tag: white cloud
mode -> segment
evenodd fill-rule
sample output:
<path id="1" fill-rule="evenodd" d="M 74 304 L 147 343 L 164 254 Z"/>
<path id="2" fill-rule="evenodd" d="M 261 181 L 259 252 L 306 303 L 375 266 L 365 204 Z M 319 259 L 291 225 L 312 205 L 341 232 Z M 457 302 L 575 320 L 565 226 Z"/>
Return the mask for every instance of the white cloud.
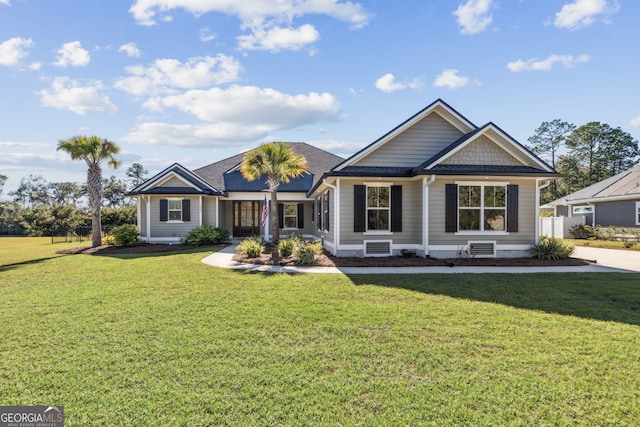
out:
<path id="1" fill-rule="evenodd" d="M 141 50 L 137 47 L 135 43 L 131 42 L 130 43 L 124 44 L 119 47 L 118 51 L 126 53 L 127 56 L 139 58 L 141 54 Z"/>
<path id="2" fill-rule="evenodd" d="M 566 28 L 570 30 L 574 30 L 588 26 L 594 23 L 597 16 L 603 15 L 606 20 L 609 15 L 617 13 L 619 9 L 619 4 L 614 0 L 611 4 L 606 0 L 576 0 L 572 3 L 566 4 L 556 14 L 554 25 L 559 28 Z"/>
<path id="3" fill-rule="evenodd" d="M 472 82 L 468 77 L 458 76 L 458 69 L 445 69 L 441 74 L 437 76 L 433 84 L 437 87 L 445 87 L 453 89 L 460 88 L 467 85 Z"/>
<path id="4" fill-rule="evenodd" d="M 56 52 L 58 53 L 57 60 L 54 65 L 62 67 L 75 66 L 86 66 L 90 61 L 90 57 L 89 52 L 81 47 L 81 44 L 78 40 L 73 42 L 66 43 Z"/>
<path id="5" fill-rule="evenodd" d="M 324 14 L 349 23 L 357 29 L 367 25 L 371 17 L 360 4 L 349 1 L 331 0 L 257 0 L 249 1 L 211 0 L 173 0 L 169 2 L 165 0 L 136 0 L 129 10 L 140 25 L 154 25 L 157 12 L 166 13 L 173 9 L 184 9 L 197 16 L 213 12 L 223 13 L 238 16 L 245 25 L 254 25 L 259 22 L 272 21 L 285 22 L 290 23 L 293 18 L 309 14 Z"/>
<path id="6" fill-rule="evenodd" d="M 489 11 L 492 5 L 492 0 L 469 0 L 464 4 L 459 6 L 453 13 L 457 18 L 457 23 L 461 28 L 460 32 L 463 34 L 470 35 L 478 33 L 486 29 L 492 23 L 492 17 Z"/>
<path id="7" fill-rule="evenodd" d="M 9 6 L 11 5 L 9 0 L 0 0 L 0 4 L 3 4 Z"/>
<path id="8" fill-rule="evenodd" d="M 638 116 L 631 120 L 629 124 L 630 127 L 635 128 L 640 128 L 640 114 L 638 114 Z"/>
<path id="9" fill-rule="evenodd" d="M 0 65 L 7 66 L 15 66 L 20 64 L 21 59 L 25 58 L 28 54 L 27 49 L 32 47 L 34 45 L 33 40 L 15 37 L 17 38 L 12 38 L 0 43 Z"/>
<path id="10" fill-rule="evenodd" d="M 78 81 L 72 80 L 67 77 L 56 77 L 52 83 L 50 91 L 46 89 L 35 93 L 41 96 L 40 102 L 42 106 L 51 107 L 59 109 L 71 111 L 80 115 L 85 115 L 89 113 L 116 113 L 117 107 L 111 103 L 108 97 L 99 93 L 102 88 L 101 82 L 97 81 L 90 82 L 85 86 L 81 86 Z"/>
<path id="11" fill-rule="evenodd" d="M 251 35 L 244 35 L 238 37 L 240 49 L 251 50 L 265 50 L 273 52 L 277 52 L 283 50 L 298 50 L 318 40 L 319 34 L 315 28 L 308 23 L 297 28 L 285 28 L 275 27 L 268 29 L 260 28 L 256 28 Z"/>
<path id="12" fill-rule="evenodd" d="M 216 56 L 198 57 L 190 58 L 185 64 L 175 59 L 159 59 L 155 61 L 149 67 L 139 66 L 126 67 L 126 71 L 132 76 L 118 79 L 114 86 L 119 89 L 134 95 L 143 96 L 153 96 L 161 94 L 175 93 L 177 89 L 192 89 L 209 86 L 213 84 L 229 83 L 238 80 L 242 68 L 237 60 L 229 56 L 220 54 Z"/>
<path id="13" fill-rule="evenodd" d="M 316 123 L 334 120 L 340 112 L 340 104 L 332 95 L 325 93 L 310 93 L 306 95 L 291 95 L 282 93 L 272 89 L 263 89 L 252 86 L 240 86 L 234 85 L 227 89 L 214 88 L 207 90 L 192 90 L 182 94 L 153 99 L 144 104 L 155 109 L 174 108 L 193 115 L 204 122 L 197 124 L 173 124 L 149 121 L 139 125 L 123 139 L 129 142 L 153 144 L 196 146 L 240 142 L 257 141 L 276 131 L 285 130 Z"/>
<path id="14" fill-rule="evenodd" d="M 396 82 L 393 74 L 388 73 L 377 79 L 375 83 L 375 87 L 381 91 L 387 93 L 391 93 L 400 90 L 411 89 L 418 90 L 422 88 L 422 83 L 419 78 L 414 79 L 410 81 L 402 83 Z"/>
<path id="15" fill-rule="evenodd" d="M 589 62 L 589 55 L 583 54 L 576 57 L 569 55 L 560 55 L 554 54 L 542 60 L 538 60 L 536 58 L 525 60 L 519 59 L 519 60 L 508 63 L 507 66 L 512 72 L 533 71 L 547 71 L 551 70 L 554 64 L 558 63 L 562 64 L 565 68 L 569 68 L 579 63 Z"/>
<path id="16" fill-rule="evenodd" d="M 29 64 L 28 68 L 33 71 L 37 71 L 41 69 L 42 63 L 40 62 L 34 62 L 30 64 Z"/>
<path id="17" fill-rule="evenodd" d="M 199 30 L 199 39 L 204 42 L 208 42 L 213 40 L 217 37 L 216 36 L 215 34 L 211 33 L 211 29 L 209 27 L 205 27 Z"/>

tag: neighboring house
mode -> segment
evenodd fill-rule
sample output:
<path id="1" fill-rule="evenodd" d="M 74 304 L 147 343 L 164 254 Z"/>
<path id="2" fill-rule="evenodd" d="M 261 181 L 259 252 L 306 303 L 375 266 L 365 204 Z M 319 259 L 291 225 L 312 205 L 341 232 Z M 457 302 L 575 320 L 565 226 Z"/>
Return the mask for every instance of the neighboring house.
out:
<path id="1" fill-rule="evenodd" d="M 586 224 L 594 227 L 598 225 L 605 226 L 640 227 L 640 164 L 633 168 L 549 203 L 545 205 L 553 208 L 555 216 L 573 217 L 584 216 Z"/>
<path id="2" fill-rule="evenodd" d="M 539 190 L 558 174 L 548 165 L 491 122 L 479 128 L 441 100 L 437 100 L 386 134 L 346 160 L 303 143 L 292 143 L 293 150 L 307 158 L 309 170 L 305 175 L 281 186 L 278 192 L 280 224 L 284 235 L 291 233 L 320 239 L 327 250 L 338 256 L 381 256 L 398 255 L 403 250 L 415 251 L 418 256 L 453 257 L 462 253 L 477 256 L 528 256 L 530 246 L 537 241 Z M 227 228 L 234 237 L 269 235 L 268 220 L 262 225 L 261 214 L 266 198 L 266 180 L 246 181 L 238 169 L 244 155 L 237 155 L 191 172 L 176 163 L 132 191 L 138 198 L 138 225 L 143 239 L 149 241 L 177 241 L 194 227 L 205 224 Z"/>

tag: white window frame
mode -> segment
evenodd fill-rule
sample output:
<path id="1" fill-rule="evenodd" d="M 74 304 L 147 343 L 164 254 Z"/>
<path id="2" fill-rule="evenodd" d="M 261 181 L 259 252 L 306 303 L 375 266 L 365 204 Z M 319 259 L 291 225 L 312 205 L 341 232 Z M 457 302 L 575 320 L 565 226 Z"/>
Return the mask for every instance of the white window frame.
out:
<path id="1" fill-rule="evenodd" d="M 168 198 L 167 201 L 167 223 L 184 223 L 183 219 L 182 204 L 183 199 L 181 198 Z M 171 214 L 172 210 L 174 212 L 179 212 L 180 214 L 180 219 L 171 219 Z M 171 203 L 173 202 L 178 202 L 179 204 L 179 209 L 171 209 Z"/>
<path id="2" fill-rule="evenodd" d="M 508 235 L 507 226 L 507 208 L 508 204 L 507 195 L 507 190 L 508 182 L 471 181 L 454 182 L 457 186 L 457 223 L 458 230 L 454 235 L 476 235 L 480 234 L 485 235 Z M 481 187 L 481 192 L 480 197 L 481 207 L 467 208 L 468 209 L 480 209 L 480 230 L 460 230 L 460 213 L 461 209 L 466 209 L 460 207 L 460 186 L 477 186 Z M 504 209 L 504 230 L 484 230 L 484 209 Z M 484 203 L 484 187 L 504 187 L 505 195 L 504 208 L 489 207 L 485 208 Z"/>
<path id="3" fill-rule="evenodd" d="M 329 204 L 330 206 L 329 199 L 330 195 L 329 194 L 329 190 L 327 190 L 323 193 L 322 198 L 323 196 L 322 211 L 321 216 L 322 230 L 326 232 L 328 231 L 329 227 L 330 216 L 329 215 Z"/>
<path id="4" fill-rule="evenodd" d="M 283 203 L 283 230 L 288 230 L 299 229 L 297 225 L 298 225 L 298 204 L 296 203 Z M 287 227 L 286 225 L 287 221 L 286 222 L 287 218 L 294 218 L 294 222 L 295 226 L 291 227 Z M 294 206 L 294 211 L 293 209 L 294 214 L 292 215 L 287 215 L 287 206 Z"/>
<path id="5" fill-rule="evenodd" d="M 582 205 L 580 206 L 572 206 L 572 213 L 575 214 L 588 214 L 593 213 L 593 206 Z"/>
<path id="6" fill-rule="evenodd" d="M 365 208 L 365 234 L 373 235 L 378 234 L 392 234 L 391 229 L 391 191 L 392 183 L 376 183 L 364 183 L 365 187 L 365 199 L 366 203 Z M 369 207 L 368 202 L 368 196 L 369 188 L 375 188 L 373 187 L 382 188 L 388 188 L 388 207 Z M 388 218 L 387 229 L 369 229 L 369 210 L 386 210 L 388 213 Z"/>
<path id="7" fill-rule="evenodd" d="M 640 201 L 639 201 L 635 203 L 635 211 L 636 221 L 636 225 L 640 225 Z"/>

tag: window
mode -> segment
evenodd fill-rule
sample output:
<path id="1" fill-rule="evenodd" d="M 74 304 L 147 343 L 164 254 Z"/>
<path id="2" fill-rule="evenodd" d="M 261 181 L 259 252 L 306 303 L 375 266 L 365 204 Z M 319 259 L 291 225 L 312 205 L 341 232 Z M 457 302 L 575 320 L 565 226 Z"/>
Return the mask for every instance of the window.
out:
<path id="1" fill-rule="evenodd" d="M 323 220 L 322 229 L 326 231 L 329 231 L 329 219 L 330 221 L 329 214 L 329 191 L 326 191 L 323 196 L 323 204 L 322 202 L 323 210 Z"/>
<path id="2" fill-rule="evenodd" d="M 640 202 L 636 202 L 636 225 L 640 225 Z"/>
<path id="3" fill-rule="evenodd" d="M 592 213 L 593 211 L 593 206 L 574 206 L 572 212 L 575 214 Z"/>
<path id="4" fill-rule="evenodd" d="M 367 231 L 377 230 L 378 231 L 389 231 L 390 227 L 390 186 L 367 186 Z"/>
<path id="5" fill-rule="evenodd" d="M 463 231 L 506 231 L 506 185 L 458 185 L 458 230 Z"/>
<path id="6" fill-rule="evenodd" d="M 168 217 L 169 221 L 182 221 L 182 200 L 176 200 L 168 199 Z"/>
<path id="7" fill-rule="evenodd" d="M 297 228 L 298 220 L 297 221 L 298 204 L 284 204 L 284 228 Z"/>

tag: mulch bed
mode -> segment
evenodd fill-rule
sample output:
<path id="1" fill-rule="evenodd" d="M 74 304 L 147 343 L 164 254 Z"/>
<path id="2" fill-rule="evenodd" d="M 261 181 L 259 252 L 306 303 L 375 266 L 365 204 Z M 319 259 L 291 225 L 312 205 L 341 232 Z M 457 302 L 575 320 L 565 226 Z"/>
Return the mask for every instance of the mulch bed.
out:
<path id="1" fill-rule="evenodd" d="M 414 257 L 410 258 L 400 257 L 371 257 L 363 258 L 341 257 L 334 257 L 326 253 L 316 256 L 315 266 L 332 267 L 417 267 L 440 266 L 502 266 L 506 267 L 527 266 L 575 266 L 588 265 L 589 261 L 576 258 L 570 258 L 552 261 L 540 260 L 536 258 L 466 258 L 444 259 Z M 124 247 L 106 245 L 97 247 L 83 247 L 61 250 L 56 253 L 63 254 L 119 255 L 130 254 L 148 254 L 192 250 L 193 246 L 174 244 L 144 244 Z M 233 261 L 253 264 L 272 265 L 272 257 L 270 253 L 264 253 L 258 258 L 248 258 L 237 253 L 233 257 Z M 290 257 L 280 259 L 280 265 L 295 265 L 295 259 Z M 226 246 L 224 245 L 206 247 L 212 249 Z"/>

